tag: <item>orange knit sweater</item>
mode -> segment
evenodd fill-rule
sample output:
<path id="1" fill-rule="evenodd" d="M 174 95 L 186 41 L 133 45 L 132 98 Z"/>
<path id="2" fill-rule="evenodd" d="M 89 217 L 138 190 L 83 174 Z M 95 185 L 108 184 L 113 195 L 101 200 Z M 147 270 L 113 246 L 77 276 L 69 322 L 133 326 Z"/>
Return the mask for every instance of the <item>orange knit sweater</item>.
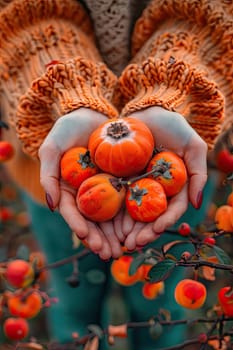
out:
<path id="1" fill-rule="evenodd" d="M 16 156 L 5 165 L 14 180 L 36 200 L 40 202 L 44 202 L 44 194 L 39 182 L 39 162 L 37 156 L 38 149 L 56 120 L 64 114 L 83 106 L 97 110 L 110 118 L 119 115 L 128 116 L 132 112 L 154 105 L 159 105 L 167 109 L 176 111 L 183 115 L 212 149 L 219 134 L 232 124 L 233 108 L 232 100 L 233 86 L 232 82 L 233 60 L 232 36 L 233 28 L 233 7 L 229 1 L 215 0 L 166 0 L 152 0 L 135 24 L 132 36 L 132 59 L 120 74 L 110 63 L 111 68 L 118 73 L 118 78 L 108 66 L 108 54 L 112 57 L 105 44 L 105 53 L 102 57 L 96 47 L 93 28 L 89 16 L 80 4 L 74 0 L 4 0 L 0 1 L 0 77 L 0 99 L 2 116 L 11 126 L 10 131 L 5 131 L 3 137 L 12 141 L 17 149 Z M 102 32 L 98 28 L 99 18 L 94 19 L 94 10 L 91 14 L 97 34 Z M 101 34 L 96 40 L 101 47 Z M 122 1 L 116 0 L 122 8 Z"/>

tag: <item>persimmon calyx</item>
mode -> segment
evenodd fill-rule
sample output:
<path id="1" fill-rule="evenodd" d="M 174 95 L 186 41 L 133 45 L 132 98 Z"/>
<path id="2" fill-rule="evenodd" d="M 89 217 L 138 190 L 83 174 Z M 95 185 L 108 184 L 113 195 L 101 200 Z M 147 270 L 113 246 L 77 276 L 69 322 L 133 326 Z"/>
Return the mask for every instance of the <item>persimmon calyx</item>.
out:
<path id="1" fill-rule="evenodd" d="M 120 121 L 115 121 L 110 124 L 107 129 L 107 135 L 115 139 L 120 139 L 128 135 L 130 131 L 126 124 L 125 124 Z"/>
<path id="2" fill-rule="evenodd" d="M 123 182 L 122 179 L 118 178 L 109 178 L 109 181 L 114 188 L 115 188 L 117 192 L 120 192 L 123 186 L 126 184 L 124 180 Z"/>
<path id="3" fill-rule="evenodd" d="M 148 193 L 147 189 L 143 188 L 139 188 L 137 185 L 131 188 L 130 189 L 130 193 L 129 200 L 135 200 L 138 206 L 140 206 L 142 204 L 142 200 L 143 196 L 147 194 Z"/>
<path id="4" fill-rule="evenodd" d="M 172 178 L 172 174 L 171 174 L 170 170 L 172 163 L 173 162 L 169 162 L 162 158 L 161 158 L 153 165 L 152 170 L 152 174 L 154 178 L 155 178 L 162 175 L 165 179 L 170 179 Z"/>
<path id="5" fill-rule="evenodd" d="M 90 156 L 90 152 L 88 149 L 84 154 L 80 154 L 80 156 L 78 160 L 76 161 L 83 167 L 81 168 L 85 169 L 89 167 L 94 168 L 95 166 L 93 162 L 91 160 Z"/>

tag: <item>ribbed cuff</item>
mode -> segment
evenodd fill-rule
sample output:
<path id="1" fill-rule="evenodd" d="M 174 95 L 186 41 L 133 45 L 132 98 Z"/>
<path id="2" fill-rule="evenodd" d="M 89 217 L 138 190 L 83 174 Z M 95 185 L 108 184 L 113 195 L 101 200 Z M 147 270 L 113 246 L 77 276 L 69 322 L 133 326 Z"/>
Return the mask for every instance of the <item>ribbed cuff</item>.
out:
<path id="1" fill-rule="evenodd" d="M 153 106 L 160 106 L 168 110 L 177 112 L 184 116 L 192 126 L 206 142 L 211 149 L 221 129 L 224 115 L 224 99 L 214 82 L 208 80 L 203 72 L 197 70 L 184 61 L 177 61 L 171 57 L 167 62 L 164 60 L 151 57 L 139 64 L 135 63 L 128 65 L 119 79 L 119 89 L 126 103 L 121 112 L 122 116 L 128 116 L 134 112 Z"/>
<path id="2" fill-rule="evenodd" d="M 62 62 L 49 66 L 45 74 L 33 82 L 31 88 L 20 99 L 17 111 L 17 119 L 16 128 L 18 136 L 22 143 L 25 152 L 31 156 L 35 157 L 41 144 L 56 120 L 61 116 L 81 107 L 89 108 L 104 114 L 108 117 L 115 117 L 119 114 L 111 102 L 114 89 L 117 82 L 117 77 L 108 69 L 104 63 L 97 63 L 87 59 L 78 57 L 63 63 Z"/>

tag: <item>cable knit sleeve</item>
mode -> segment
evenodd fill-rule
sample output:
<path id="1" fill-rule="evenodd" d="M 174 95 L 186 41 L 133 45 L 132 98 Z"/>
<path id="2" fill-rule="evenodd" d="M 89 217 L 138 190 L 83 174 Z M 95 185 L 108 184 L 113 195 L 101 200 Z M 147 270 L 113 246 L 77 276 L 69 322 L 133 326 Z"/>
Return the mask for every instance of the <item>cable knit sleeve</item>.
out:
<path id="1" fill-rule="evenodd" d="M 1 81 L 0 90 L 1 104 L 3 112 L 15 129 L 23 147 L 24 152 L 33 157 L 37 157 L 38 149 L 54 123 L 59 117 L 80 107 L 88 107 L 104 114 L 108 117 L 117 116 L 118 112 L 111 102 L 113 91 L 118 78 L 110 71 L 104 63 L 96 47 L 91 23 L 83 7 L 76 0 L 58 0 L 40 1 L 14 0 L 1 11 L 0 18 L 0 77 Z"/>
<path id="2" fill-rule="evenodd" d="M 233 90 L 232 79 L 233 62 L 232 57 L 232 5 L 222 5 L 221 1 L 215 0 L 204 0 L 200 1 L 190 0 L 183 1 L 175 0 L 152 0 L 136 23 L 132 39 L 132 48 L 133 58 L 131 62 L 122 73 L 119 79 L 119 89 L 124 102 L 122 115 L 127 116 L 133 112 L 154 105 L 159 105 L 169 110 L 177 112 L 184 116 L 187 120 L 207 143 L 210 149 L 213 147 L 219 134 L 231 125 L 233 113 L 232 94 Z"/>

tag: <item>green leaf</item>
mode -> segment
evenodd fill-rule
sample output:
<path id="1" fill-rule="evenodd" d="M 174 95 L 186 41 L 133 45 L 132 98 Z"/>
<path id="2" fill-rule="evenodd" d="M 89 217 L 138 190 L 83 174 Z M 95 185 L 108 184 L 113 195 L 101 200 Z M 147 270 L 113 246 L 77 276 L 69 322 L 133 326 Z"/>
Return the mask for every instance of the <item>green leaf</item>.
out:
<path id="1" fill-rule="evenodd" d="M 174 260 L 170 259 L 166 259 L 164 260 L 159 262 L 151 268 L 148 274 L 148 275 L 150 282 L 156 282 L 163 281 L 168 278 L 171 273 L 175 267 L 176 266 L 176 262 Z"/>
<path id="2" fill-rule="evenodd" d="M 214 245 L 213 248 L 213 250 L 220 263 L 225 264 L 231 264 L 231 259 L 222 248 L 219 247 Z"/>
<path id="3" fill-rule="evenodd" d="M 145 259 L 145 256 L 142 252 L 141 254 L 137 254 L 139 255 L 135 257 L 137 258 L 134 258 L 130 265 L 129 270 L 129 274 L 130 276 L 134 275 L 137 271 L 138 268 L 144 263 Z"/>
<path id="4" fill-rule="evenodd" d="M 100 270 L 96 269 L 90 269 L 86 274 L 86 278 L 88 281 L 89 282 L 93 284 L 101 284 L 105 282 L 106 278 L 106 276 L 104 272 Z"/>

